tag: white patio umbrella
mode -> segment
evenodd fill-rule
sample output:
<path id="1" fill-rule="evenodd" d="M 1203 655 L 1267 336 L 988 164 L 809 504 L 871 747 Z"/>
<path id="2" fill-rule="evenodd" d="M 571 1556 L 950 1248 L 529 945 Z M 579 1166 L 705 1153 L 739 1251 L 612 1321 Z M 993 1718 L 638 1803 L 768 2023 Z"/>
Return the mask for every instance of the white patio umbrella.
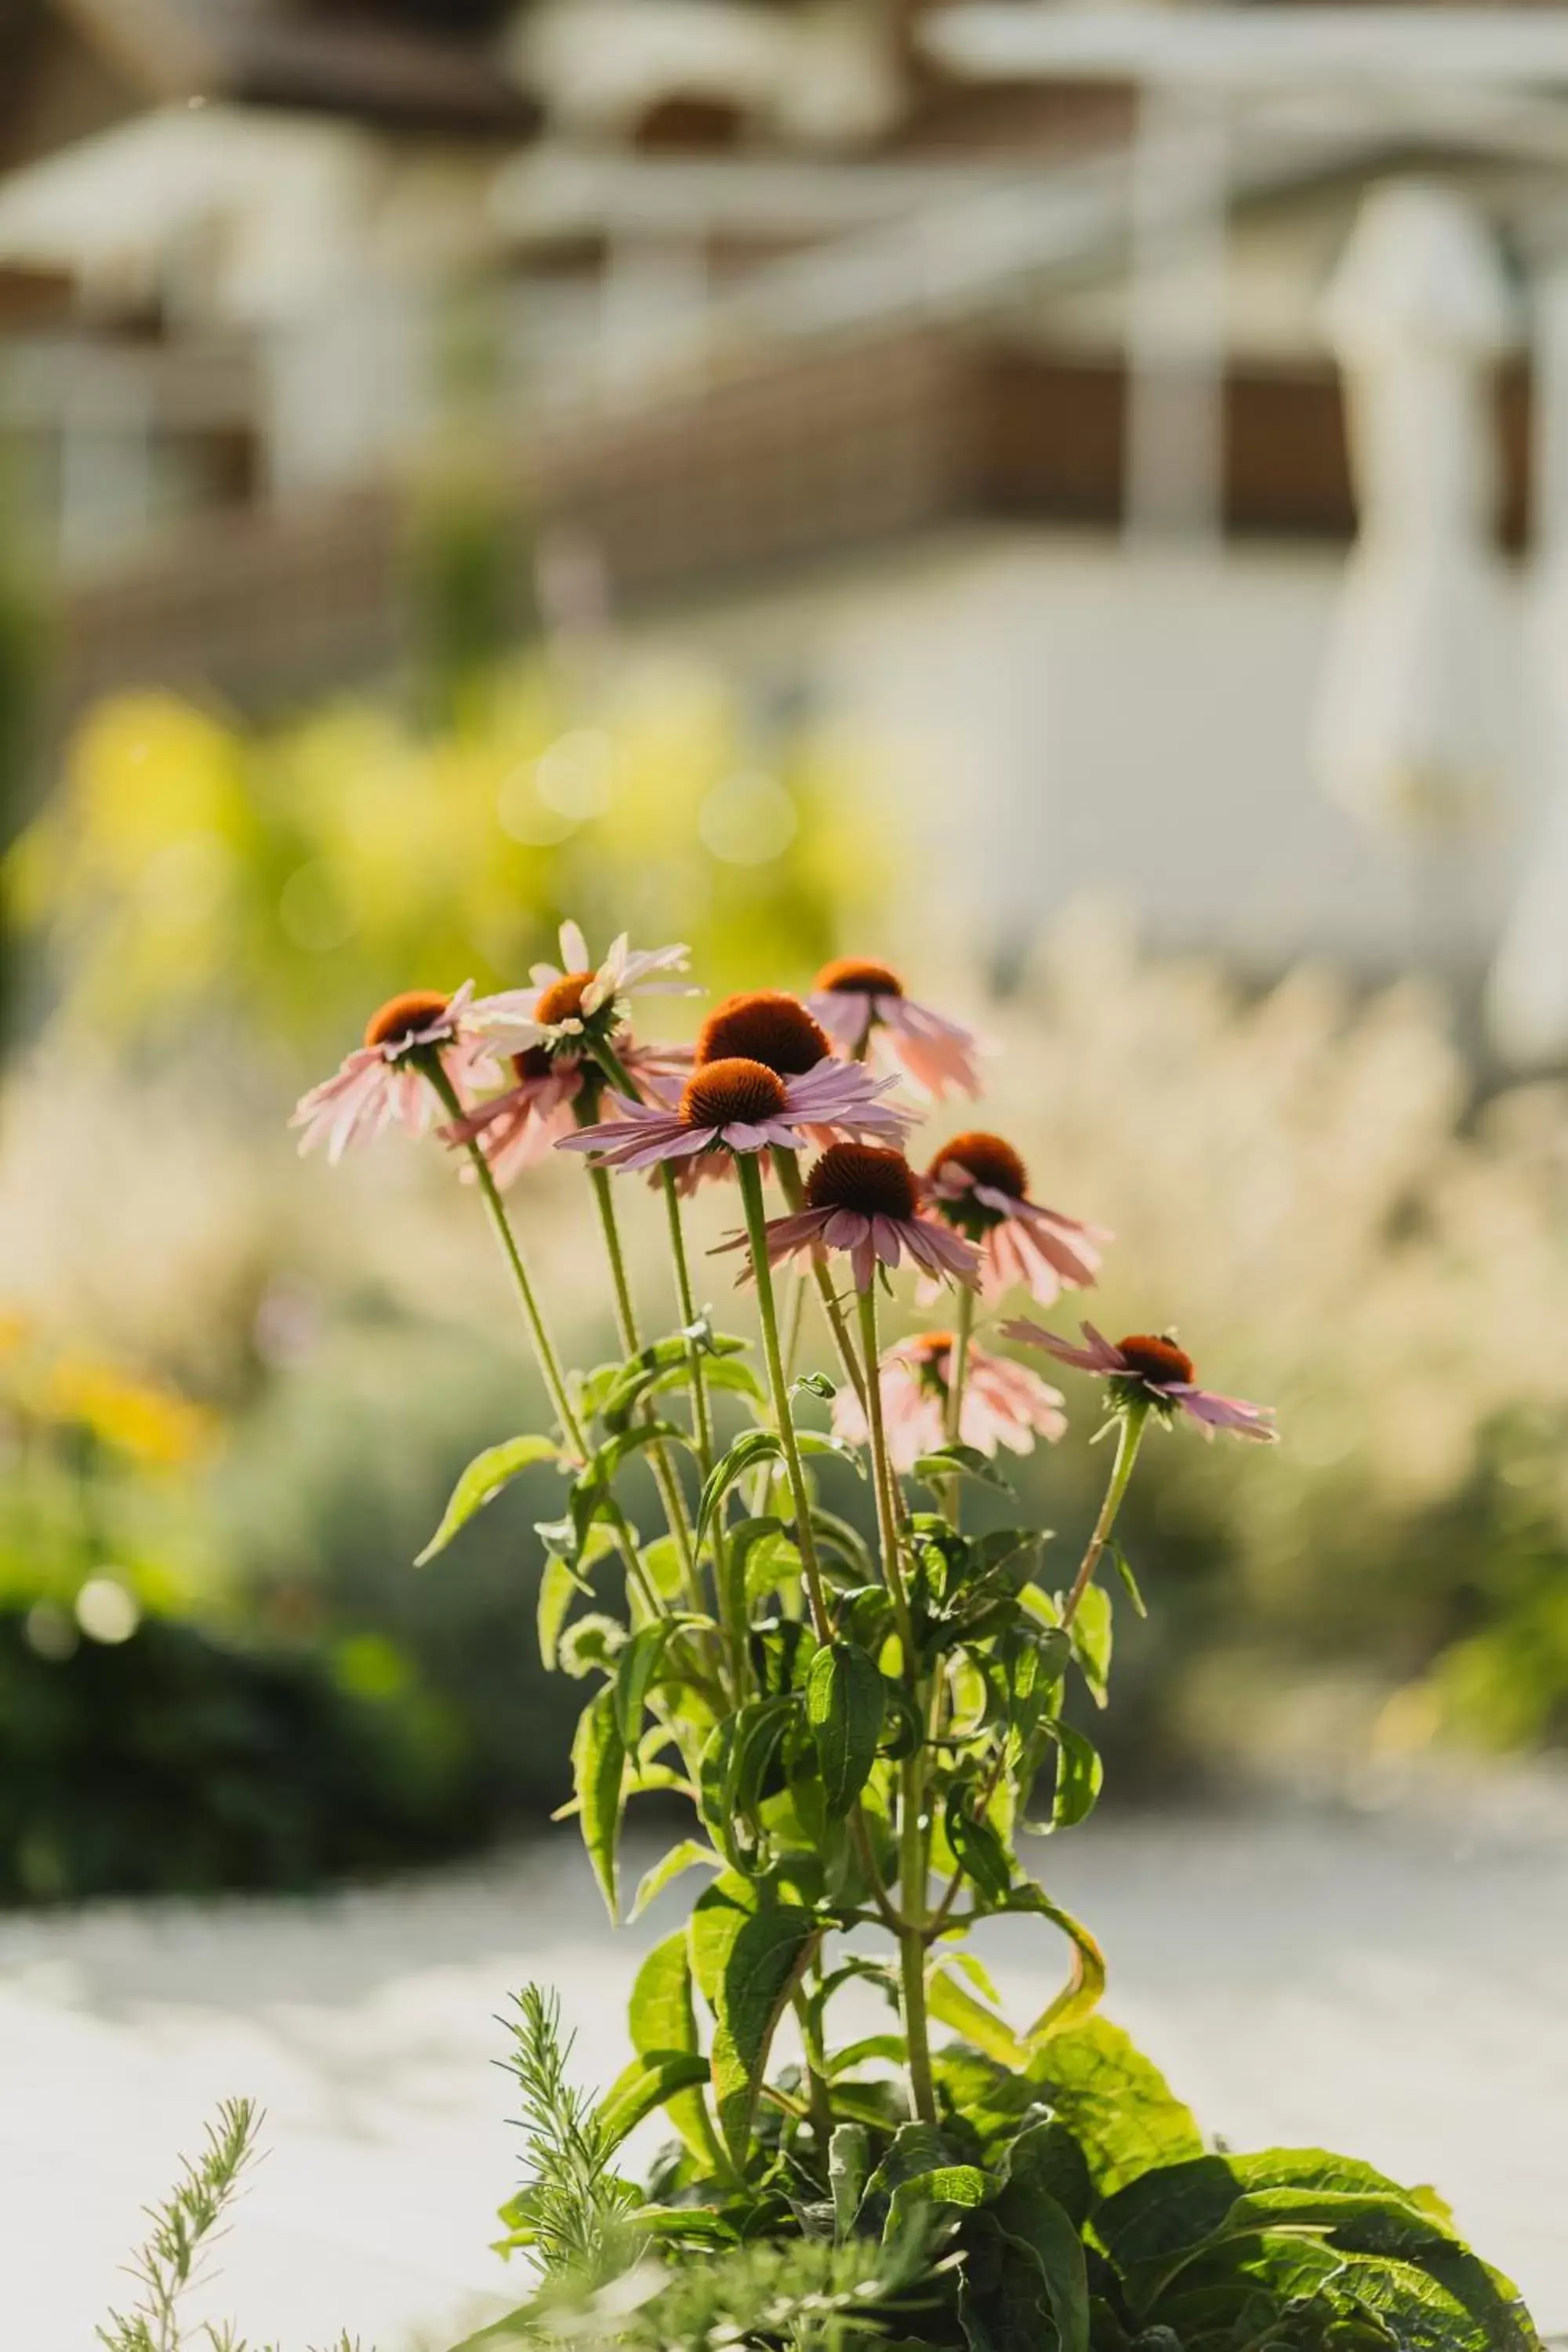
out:
<path id="1" fill-rule="evenodd" d="M 1568 638 L 1568 269 L 1559 264 L 1540 287 L 1536 339 L 1535 533 L 1542 552 L 1531 590 L 1528 642 L 1532 707 L 1541 720 L 1543 806 L 1490 977 L 1487 1008 L 1492 1040 L 1505 1059 L 1517 1066 L 1559 1066 L 1568 1059 L 1568 669 L 1562 654 Z"/>
<path id="2" fill-rule="evenodd" d="M 1384 183 L 1368 194 L 1325 302 L 1325 326 L 1344 373 L 1360 534 L 1348 563 L 1320 690 L 1314 749 L 1323 788 L 1369 825 L 1404 833 L 1417 865 L 1456 844 L 1506 793 L 1515 761 L 1514 627 L 1508 581 L 1493 536 L 1498 488 L 1491 372 L 1514 338 L 1514 302 L 1484 221 L 1458 191 L 1413 181 Z"/>

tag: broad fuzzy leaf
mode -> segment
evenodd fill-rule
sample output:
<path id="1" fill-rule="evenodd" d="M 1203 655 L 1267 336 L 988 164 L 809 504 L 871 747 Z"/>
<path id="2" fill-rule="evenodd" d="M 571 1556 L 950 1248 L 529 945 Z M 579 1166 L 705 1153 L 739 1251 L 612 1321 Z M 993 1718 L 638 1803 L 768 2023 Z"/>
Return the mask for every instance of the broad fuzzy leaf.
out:
<path id="1" fill-rule="evenodd" d="M 1084 2154 L 1097 2194 L 1108 2198 L 1146 2171 L 1203 2155 L 1203 2139 L 1193 2112 L 1173 2094 L 1161 2073 L 1120 2028 L 1103 2017 L 1094 2017 L 1068 2030 L 1057 2032 L 1028 2056 L 1028 2078 L 1072 2132 Z"/>

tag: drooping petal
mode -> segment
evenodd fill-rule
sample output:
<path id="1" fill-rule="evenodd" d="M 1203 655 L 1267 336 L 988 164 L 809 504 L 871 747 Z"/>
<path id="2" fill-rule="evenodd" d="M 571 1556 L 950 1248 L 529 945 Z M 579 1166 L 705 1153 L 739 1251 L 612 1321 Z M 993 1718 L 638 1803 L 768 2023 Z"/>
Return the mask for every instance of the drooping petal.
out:
<path id="1" fill-rule="evenodd" d="M 1088 1344 L 1080 1347 L 1027 1318 L 1016 1318 L 1002 1325 L 1003 1336 L 1021 1343 L 1040 1347 L 1062 1362 L 1090 1373 L 1106 1374 L 1127 1369 L 1121 1351 L 1087 1322 L 1080 1326 Z"/>
<path id="2" fill-rule="evenodd" d="M 562 923 L 559 933 L 559 942 L 564 972 L 580 972 L 593 968 L 591 955 L 584 934 L 575 920 L 568 919 Z"/>
<path id="3" fill-rule="evenodd" d="M 1206 1436 L 1220 1428 L 1243 1437 L 1268 1443 L 1278 1442 L 1279 1433 L 1274 1424 L 1275 1410 L 1185 1383 L 1162 1384 L 1163 1393 L 1173 1398 L 1188 1415 L 1196 1421 Z"/>

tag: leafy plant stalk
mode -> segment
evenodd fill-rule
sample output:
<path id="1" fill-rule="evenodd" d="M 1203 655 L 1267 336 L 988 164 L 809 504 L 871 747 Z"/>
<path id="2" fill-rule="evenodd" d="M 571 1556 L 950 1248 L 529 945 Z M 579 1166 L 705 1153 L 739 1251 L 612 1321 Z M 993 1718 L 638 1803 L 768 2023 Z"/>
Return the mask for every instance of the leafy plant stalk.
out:
<path id="1" fill-rule="evenodd" d="M 815 1633 L 821 1642 L 830 1638 L 829 1618 L 812 1523 L 811 1497 L 805 1479 L 783 1360 L 765 1230 L 766 1213 L 755 1154 L 737 1154 L 735 1164 L 743 1203 L 769 1384 L 796 1519 L 796 1535 Z"/>
<path id="2" fill-rule="evenodd" d="M 1061 1621 L 1064 1630 L 1071 1626 L 1112 1534 L 1115 1522 L 1130 1484 L 1151 1408 L 1146 1402 L 1135 1399 L 1120 1412 L 1116 1450 L 1111 1474 L 1096 1523 L 1063 1607 Z"/>

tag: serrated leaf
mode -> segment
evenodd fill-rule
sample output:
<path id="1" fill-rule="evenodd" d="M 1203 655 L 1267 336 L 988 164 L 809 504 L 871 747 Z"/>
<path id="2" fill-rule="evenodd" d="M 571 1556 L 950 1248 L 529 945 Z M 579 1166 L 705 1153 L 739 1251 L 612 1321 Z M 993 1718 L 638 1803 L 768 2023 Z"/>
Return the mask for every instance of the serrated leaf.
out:
<path id="1" fill-rule="evenodd" d="M 928 1485 L 938 1485 L 955 1476 L 966 1477 L 1006 1494 L 1015 1492 L 1009 1481 L 991 1458 L 972 1446 L 955 1444 L 943 1446 L 920 1456 L 913 1465 L 913 1475 Z"/>
<path id="2" fill-rule="evenodd" d="M 1096 2017 L 1052 2035 L 1028 2056 L 1028 2077 L 1073 2134 L 1086 2158 L 1096 2192 L 1107 2198 L 1145 2172 L 1202 2156 L 1204 2141 L 1193 2112 L 1173 2095 L 1162 2074 L 1123 2031 L 1103 2017 Z"/>
<path id="3" fill-rule="evenodd" d="M 806 1717 L 814 1739 L 829 1817 L 841 1820 L 851 1811 L 869 1777 L 876 1759 L 884 1717 L 884 1679 L 874 1661 L 853 1643 L 835 1642 L 818 1650 L 812 1662 L 805 1684 Z"/>
<path id="4" fill-rule="evenodd" d="M 581 1715 L 573 1745 L 574 1787 L 584 1842 L 614 1923 L 618 1917 L 618 1841 L 623 1808 L 626 1750 L 616 1726 L 613 1687 L 607 1685 L 598 1692 Z"/>
<path id="5" fill-rule="evenodd" d="M 717 1869 L 722 1866 L 721 1857 L 710 1847 L 695 1840 L 685 1840 L 674 1846 L 646 1872 L 637 1885 L 627 1916 L 628 1925 L 634 1923 L 657 1897 L 689 1868 L 708 1864 Z"/>
<path id="6" fill-rule="evenodd" d="M 458 1478 L 437 1531 L 414 1562 L 416 1567 L 425 1565 L 447 1547 L 462 1528 L 524 1469 L 545 1461 L 560 1463 L 563 1454 L 557 1443 L 541 1434 L 522 1434 L 487 1449 L 471 1460 Z"/>
<path id="7" fill-rule="evenodd" d="M 738 2162 L 744 2158 L 772 2042 L 782 2013 L 818 1941 L 821 1927 L 809 1911 L 781 1897 L 773 1885 L 728 1873 L 700 1896 L 692 1912 L 689 1933 L 693 1975 L 716 2015 L 710 2063 L 714 2094 L 724 2144 Z"/>

